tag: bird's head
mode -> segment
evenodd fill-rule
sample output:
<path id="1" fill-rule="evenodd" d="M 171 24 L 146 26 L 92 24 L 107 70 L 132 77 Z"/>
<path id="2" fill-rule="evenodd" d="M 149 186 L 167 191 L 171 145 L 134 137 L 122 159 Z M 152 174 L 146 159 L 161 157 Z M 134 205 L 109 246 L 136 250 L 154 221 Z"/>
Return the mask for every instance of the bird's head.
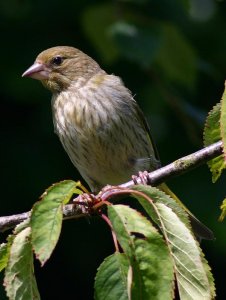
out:
<path id="1" fill-rule="evenodd" d="M 54 93 L 59 92 L 63 90 L 68 88 L 72 83 L 78 86 L 78 87 L 82 85 L 101 69 L 100 68 L 99 65 L 91 58 L 87 55 L 81 51 L 75 48 L 66 46 L 59 46 L 50 48 L 40 53 L 37 57 L 33 65 L 24 72 L 22 76 L 25 77 L 29 77 L 40 80 L 44 85 Z"/>

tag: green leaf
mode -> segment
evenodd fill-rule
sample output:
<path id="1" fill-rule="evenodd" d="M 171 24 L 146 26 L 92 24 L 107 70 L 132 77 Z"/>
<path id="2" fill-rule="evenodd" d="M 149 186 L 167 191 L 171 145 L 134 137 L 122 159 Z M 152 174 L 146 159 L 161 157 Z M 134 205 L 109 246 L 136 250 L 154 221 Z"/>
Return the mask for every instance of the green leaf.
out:
<path id="1" fill-rule="evenodd" d="M 136 189 L 148 196 L 148 200 L 140 195 L 134 194 L 133 196 L 138 199 L 141 204 L 152 219 L 156 222 L 163 233 L 164 236 L 174 261 L 174 269 L 181 299 L 212 299 L 215 294 L 215 289 L 209 267 L 204 259 L 204 256 L 198 244 L 190 230 L 189 222 L 185 213 L 181 215 L 181 209 L 177 203 L 167 195 L 156 188 L 148 186 L 136 186 Z M 153 214 L 155 215 L 153 219 Z"/>
<path id="2" fill-rule="evenodd" d="M 30 227 L 30 215 L 29 217 L 17 225 L 16 226 L 14 229 L 13 234 L 15 235 L 22 231 L 23 230 L 28 227 Z"/>
<path id="3" fill-rule="evenodd" d="M 206 120 L 204 131 L 204 146 L 207 146 L 220 140 L 221 138 L 220 126 L 221 110 L 221 105 L 219 102 L 218 104 L 214 106 L 212 110 L 209 113 Z M 221 155 L 211 160 L 207 163 L 212 173 L 212 181 L 215 183 L 220 176 L 222 172 L 226 167 L 226 162 L 224 159 L 223 155 Z"/>
<path id="4" fill-rule="evenodd" d="M 226 198 L 225 198 L 222 203 L 221 207 L 220 207 L 222 211 L 220 217 L 219 216 L 219 221 L 223 221 L 226 216 Z"/>
<path id="5" fill-rule="evenodd" d="M 67 180 L 62 182 L 55 184 L 48 189 L 43 195 L 41 200 L 36 203 L 33 207 L 31 217 L 32 239 L 32 243 L 36 256 L 40 261 L 42 265 L 48 260 L 54 249 L 58 240 L 61 231 L 62 223 L 62 206 L 68 202 L 71 198 L 74 193 L 80 193 L 82 192 L 76 188 L 80 183 L 69 180 Z"/>
<path id="6" fill-rule="evenodd" d="M 116 22 L 110 27 L 109 31 L 119 50 L 122 55 L 130 60 L 139 63 L 143 67 L 148 68 L 154 59 L 157 52 L 160 46 L 160 36 L 159 32 L 155 32 L 152 25 L 151 29 L 139 27 L 125 22 L 119 21 L 121 22 Z"/>
<path id="7" fill-rule="evenodd" d="M 195 52 L 193 48 L 189 42 L 180 30 L 176 27 L 169 23 L 163 23 L 158 26 L 162 29 L 162 34 L 161 47 L 158 52 L 158 54 L 156 62 L 158 66 L 162 71 L 162 75 L 168 77 L 165 79 L 170 80 L 183 85 L 188 88 L 193 88 L 195 84 L 196 80 L 197 70 L 196 56 Z"/>
<path id="8" fill-rule="evenodd" d="M 13 232 L 13 234 L 8 236 L 7 239 L 8 242 L 0 245 L 0 273 L 7 265 L 10 253 L 10 249 L 14 239 L 17 234 L 29 226 L 30 222 L 30 219 L 28 218 L 16 226 Z"/>
<path id="9" fill-rule="evenodd" d="M 124 205 L 113 205 L 108 207 L 108 214 L 112 223 L 113 229 L 121 246 L 128 257 L 132 268 L 131 272 L 132 280 L 131 290 L 129 290 L 132 299 L 159 299 L 172 299 L 173 289 L 174 285 L 173 268 L 172 260 L 169 254 L 169 252 L 161 236 L 148 220 L 136 211 Z"/>
<path id="10" fill-rule="evenodd" d="M 220 140 L 222 140 L 223 144 L 223 154 L 215 158 L 208 162 L 208 165 L 212 173 L 212 181 L 215 183 L 220 176 L 223 170 L 226 169 L 226 87 L 225 89 L 222 98 L 220 103 L 219 103 L 215 106 L 213 108 L 209 113 L 206 120 L 204 131 L 204 145 L 207 146 L 211 144 Z"/>
<path id="11" fill-rule="evenodd" d="M 204 132 L 204 145 L 207 146 L 220 140 L 221 139 L 220 128 L 220 116 L 221 104 L 219 103 L 217 103 L 209 113 L 206 120 Z"/>
<path id="12" fill-rule="evenodd" d="M 210 266 L 209 266 L 207 261 L 204 256 L 202 252 L 201 254 L 201 257 L 204 268 L 206 272 L 207 276 L 209 282 L 210 290 L 211 299 L 215 299 L 216 295 L 214 280 L 213 275 L 212 275 Z"/>
<path id="13" fill-rule="evenodd" d="M 30 241 L 31 229 L 29 226 L 15 236 L 11 246 L 9 260 L 6 268 L 5 273 L 4 283 L 7 295 L 10 300 L 23 300 L 34 299 L 36 300 L 40 299 L 39 293 L 37 287 L 36 281 L 34 275 L 32 246 Z"/>
<path id="14" fill-rule="evenodd" d="M 98 300 L 128 300 L 127 285 L 127 278 L 129 267 L 129 262 L 125 254 L 119 253 L 117 252 L 112 255 L 106 258 L 99 268 L 95 280 L 95 299 Z"/>
<path id="15" fill-rule="evenodd" d="M 6 267 L 8 260 L 9 254 L 8 249 L 8 245 L 6 243 L 2 243 L 0 246 L 0 272 Z"/>

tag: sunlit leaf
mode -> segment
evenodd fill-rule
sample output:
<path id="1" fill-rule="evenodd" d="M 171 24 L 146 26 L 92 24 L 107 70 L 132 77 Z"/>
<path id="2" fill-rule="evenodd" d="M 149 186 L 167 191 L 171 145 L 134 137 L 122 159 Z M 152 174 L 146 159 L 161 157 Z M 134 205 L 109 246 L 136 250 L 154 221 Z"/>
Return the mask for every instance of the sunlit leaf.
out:
<path id="1" fill-rule="evenodd" d="M 214 106 L 212 110 L 209 113 L 206 120 L 204 131 L 204 146 L 207 146 L 211 144 L 220 140 L 221 138 L 220 126 L 221 110 L 221 105 L 219 102 L 218 104 Z M 221 155 L 211 160 L 207 163 L 212 173 L 212 181 L 215 182 L 220 176 L 222 172 L 226 167 L 226 162 L 224 159 L 223 155 Z"/>
<path id="2" fill-rule="evenodd" d="M 1 271 L 6 267 L 8 260 L 9 253 L 8 252 L 8 245 L 6 243 L 2 243 L 0 246 L 0 271 Z"/>
<path id="3" fill-rule="evenodd" d="M 29 217 L 17 225 L 16 226 L 13 231 L 14 236 L 15 235 L 22 231 L 23 230 L 28 227 L 30 227 L 30 215 Z"/>
<path id="4" fill-rule="evenodd" d="M 32 239 L 32 243 L 36 256 L 40 261 L 42 266 L 50 256 L 55 247 L 59 237 L 61 231 L 62 221 L 62 206 L 68 202 L 71 198 L 74 193 L 78 193 L 82 192 L 77 189 L 79 183 L 69 180 L 68 180 L 55 184 L 48 189 L 43 195 L 41 200 L 36 203 L 33 207 L 31 217 Z"/>
<path id="5" fill-rule="evenodd" d="M 100 266 L 97 273 L 95 280 L 95 299 L 98 300 L 128 300 L 127 285 L 127 279 L 129 267 L 129 261 L 125 254 L 119 253 L 117 252 L 112 255 L 106 258 Z"/>
<path id="6" fill-rule="evenodd" d="M 7 265 L 10 253 L 11 246 L 13 242 L 16 235 L 29 226 L 30 220 L 29 218 L 28 218 L 16 226 L 13 232 L 13 234 L 8 235 L 7 239 L 7 243 L 4 243 L 0 245 L 0 271 L 2 271 Z"/>
<path id="7" fill-rule="evenodd" d="M 220 216 L 219 219 L 221 221 L 223 221 L 226 216 L 226 199 L 224 199 L 220 208 L 221 208 L 222 211 Z"/>
<path id="8" fill-rule="evenodd" d="M 36 281 L 34 276 L 33 263 L 33 259 L 32 246 L 30 241 L 31 229 L 29 226 L 16 235 L 11 246 L 9 259 L 6 267 L 5 274 L 4 283 L 7 294 L 10 300 L 25 300 L 32 299 L 36 300 L 40 299 L 39 293 L 37 287 Z"/>
<path id="9" fill-rule="evenodd" d="M 124 205 L 114 205 L 108 207 L 108 214 L 112 223 L 113 229 L 122 248 L 129 259 L 132 267 L 132 282 L 130 294 L 131 292 L 131 299 L 157 299 L 171 299 L 172 297 L 174 284 L 173 281 L 173 266 L 170 254 L 161 236 L 148 220 L 136 211 Z"/>
<path id="10" fill-rule="evenodd" d="M 164 236 L 174 261 L 175 274 L 181 299 L 212 299 L 215 290 L 213 281 L 211 281 L 212 276 L 206 262 L 203 258 L 203 254 L 198 244 L 190 230 L 190 226 L 187 226 L 188 220 L 185 223 L 186 214 L 181 215 L 181 209 L 176 202 L 164 193 L 155 188 L 148 186 L 138 186 L 134 188 L 140 191 L 150 198 L 148 199 L 140 195 L 134 194 L 133 196 L 137 198 L 143 207 L 150 216 L 158 225 Z M 172 200 L 174 204 L 172 207 Z M 174 209 L 178 206 L 177 210 Z"/>

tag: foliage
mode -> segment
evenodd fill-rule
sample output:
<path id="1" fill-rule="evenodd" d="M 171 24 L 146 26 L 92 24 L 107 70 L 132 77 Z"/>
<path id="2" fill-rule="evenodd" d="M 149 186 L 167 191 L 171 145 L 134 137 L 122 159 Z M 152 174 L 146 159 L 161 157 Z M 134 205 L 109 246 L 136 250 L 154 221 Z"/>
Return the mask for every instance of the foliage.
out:
<path id="1" fill-rule="evenodd" d="M 188 216 L 184 209 L 168 195 L 156 188 L 148 186 L 135 186 L 133 190 L 119 189 L 113 195 L 127 194 L 137 199 L 147 214 L 148 218 L 144 216 L 139 212 L 125 205 L 109 205 L 108 199 L 112 198 L 111 187 L 108 191 L 108 196 L 104 197 L 104 191 L 100 194 L 99 203 L 93 202 L 93 212 L 102 213 L 101 207 L 108 203 L 108 217 L 104 217 L 110 225 L 116 239 L 122 249 L 123 253 L 119 253 L 117 243 L 115 253 L 104 260 L 98 270 L 95 281 L 95 299 L 101 300 L 106 299 L 173 299 L 176 285 L 181 299 L 213 299 L 215 295 L 214 281 L 208 264 L 192 232 Z M 0 270 L 5 269 L 4 285 L 9 299 L 40 299 L 34 272 L 33 259 L 33 251 L 43 266 L 49 259 L 58 241 L 62 227 L 63 213 L 63 206 L 67 204 L 75 194 L 82 194 L 81 183 L 70 180 L 65 180 L 50 187 L 44 192 L 40 200 L 34 204 L 30 217 L 15 228 L 13 235 L 9 235 L 7 244 L 3 243 L 0 247 Z M 224 131 L 226 133 L 225 104 L 226 98 L 224 93 L 221 103 L 215 106 L 213 110 L 208 114 L 204 132 L 204 144 L 208 145 L 220 139 L 226 144 Z M 219 177 L 225 166 L 225 147 L 223 147 L 223 154 L 219 157 L 208 163 L 215 179 Z M 225 203 L 222 203 L 221 220 L 225 215 Z M 153 222 L 157 225 L 161 233 L 154 227 Z"/>
<path id="2" fill-rule="evenodd" d="M 33 264 L 33 260 L 32 245 L 30 241 L 31 235 L 31 229 L 32 228 L 28 227 L 17 233 L 13 240 L 12 244 L 10 248 L 10 253 L 5 273 L 4 284 L 6 289 L 7 295 L 9 299 L 40 299 L 39 293 L 37 287 L 36 281 L 34 275 Z"/>
<path id="3" fill-rule="evenodd" d="M 216 295 L 212 276 L 207 262 L 203 259 L 203 255 L 191 231 L 186 213 L 167 195 L 155 188 L 146 186 L 138 186 L 133 190 L 121 190 L 138 199 L 150 218 L 148 219 L 135 210 L 125 205 L 108 205 L 108 214 L 111 225 L 124 254 L 116 253 L 107 258 L 101 265 L 98 271 L 95 282 L 95 299 L 148 299 L 172 299 L 174 294 L 175 280 L 178 286 L 181 299 L 211 299 Z M 59 221 L 63 217 L 62 205 L 67 203 L 75 193 L 79 194 L 78 183 L 71 181 L 64 181 L 49 188 L 43 195 L 41 200 L 35 204 L 31 214 L 31 218 L 17 226 L 7 244 L 1 245 L 0 260 L 6 269 L 4 282 L 9 299 L 40 299 L 33 268 L 33 249 L 40 262 L 44 264 L 51 254 L 57 242 L 61 228 Z M 150 220 L 154 221 L 162 232 L 162 236 L 153 225 Z M 40 217 L 39 210 L 44 212 Z M 117 194 L 121 195 L 119 190 Z"/>
<path id="4" fill-rule="evenodd" d="M 213 175 L 213 179 L 212 177 L 213 182 L 217 182 L 215 181 L 220 177 L 221 173 L 226 167 L 226 158 L 225 154 L 226 144 L 226 96 L 226 90 L 225 90 L 221 100 L 221 103 L 219 103 L 212 109 L 207 118 L 204 131 L 204 145 L 207 146 L 221 139 L 222 139 L 224 152 L 222 155 L 208 162 L 208 165 Z"/>
<path id="5" fill-rule="evenodd" d="M 208 264 L 192 232 L 188 216 L 184 209 L 168 195 L 156 188 L 142 185 L 129 189 L 123 189 L 108 188 L 106 197 L 103 190 L 101 195 L 93 201 L 92 212 L 99 212 L 111 227 L 116 245 L 116 253 L 106 258 L 99 268 L 95 280 L 95 299 L 101 300 L 106 299 L 174 299 L 176 285 L 181 299 L 215 299 L 215 289 L 213 277 Z M 67 204 L 75 194 L 81 194 L 80 183 L 70 180 L 66 180 L 52 186 L 46 190 L 39 201 L 35 203 L 31 212 L 31 217 L 16 227 L 13 234 L 8 237 L 8 244 L 3 243 L 0 248 L 0 267 L 2 271 L 5 267 L 4 285 L 9 299 L 40 299 L 39 293 L 34 275 L 33 256 L 33 250 L 42 265 L 49 259 L 58 241 L 62 225 L 63 215 L 63 206 Z M 219 138 L 219 119 L 221 119 L 221 110 L 224 106 L 223 103 L 214 108 L 208 117 L 205 130 L 205 140 L 214 141 Z M 129 195 L 137 199 L 147 214 L 147 218 L 139 212 L 125 205 L 114 205 L 107 202 L 111 197 L 120 194 Z M 102 207 L 108 203 L 108 219 L 102 212 Z M 218 165 L 212 165 L 212 172 L 218 172 Z M 221 129 L 226 126 L 224 118 L 222 118 Z M 124 253 L 119 253 L 118 242 Z M 154 227 L 153 222 L 157 225 L 159 231 Z M 80 201 L 74 205 L 82 205 Z M 224 203 L 221 209 L 225 210 Z M 220 158 L 224 160 L 224 155 Z"/>
<path id="6" fill-rule="evenodd" d="M 224 199 L 220 208 L 221 208 L 222 211 L 220 216 L 219 219 L 221 221 L 223 221 L 226 216 L 226 199 Z"/>
<path id="7" fill-rule="evenodd" d="M 2 164 L 1 214 L 5 215 L 27 210 L 45 187 L 64 178 L 80 178 L 59 145 L 53 133 L 50 106 L 50 95 L 35 82 L 28 82 L 20 78 L 20 74 L 28 67 L 40 51 L 49 47 L 62 44 L 78 47 L 97 60 L 106 71 L 119 75 L 135 95 L 151 125 L 163 165 L 201 146 L 202 127 L 207 113 L 221 95 L 221 89 L 225 76 L 226 62 L 225 58 L 226 46 L 224 39 L 226 32 L 226 2 L 210 0 L 203 1 L 189 0 L 122 0 L 112 1 L 92 0 L 80 1 L 68 0 L 66 6 L 63 0 L 48 1 L 48 6 L 44 0 L 34 1 L 2 0 L 0 6 L 3 45 L 0 50 L 2 59 L 1 96 L 2 118 L 1 116 Z M 43 269 L 35 268 L 40 290 L 45 290 L 45 299 L 66 297 L 65 290 L 79 298 L 92 299 L 93 274 L 100 259 L 109 255 L 112 251 L 104 226 L 98 225 L 93 219 L 90 226 L 88 222 L 76 222 L 76 226 L 65 226 L 67 233 L 63 233 L 51 260 L 58 266 L 62 259 L 67 267 L 67 272 L 56 272 L 50 263 Z M 216 219 L 219 212 L 214 200 L 219 201 L 225 197 L 225 176 L 210 188 L 208 180 L 208 170 L 201 168 L 190 176 L 182 177 L 171 183 L 178 192 L 190 201 L 189 205 L 213 230 L 217 238 L 214 243 L 204 244 L 206 256 L 214 263 L 214 273 L 218 288 L 218 297 L 225 300 L 222 262 L 225 256 L 225 224 L 217 224 Z M 8 249 L 4 244 L 0 249 L 1 257 L 0 268 L 4 268 L 8 261 L 9 249 L 13 240 L 8 237 Z M 222 219 L 225 214 L 225 203 L 222 203 Z M 4 298 L 4 292 L 0 289 L 0 298 Z M 220 170 L 224 162 L 220 159 Z M 46 290 L 46 281 L 50 288 Z"/>
<path id="8" fill-rule="evenodd" d="M 32 231 L 31 236 L 33 248 L 37 258 L 38 258 L 42 265 L 43 265 L 50 256 L 58 241 L 62 225 L 62 206 L 68 203 L 73 195 L 81 193 L 81 191 L 77 188 L 79 184 L 73 181 L 68 180 L 60 183 L 61 184 L 56 184 L 47 189 L 45 193 L 42 196 L 40 201 L 34 204 L 32 211 L 31 218 L 31 225 Z"/>

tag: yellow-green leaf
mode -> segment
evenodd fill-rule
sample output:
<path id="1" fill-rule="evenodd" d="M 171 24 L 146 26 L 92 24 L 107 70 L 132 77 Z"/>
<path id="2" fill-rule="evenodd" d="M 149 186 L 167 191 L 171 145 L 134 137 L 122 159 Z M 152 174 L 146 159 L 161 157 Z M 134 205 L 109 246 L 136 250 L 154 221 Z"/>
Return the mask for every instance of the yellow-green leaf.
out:
<path id="1" fill-rule="evenodd" d="M 4 283 L 7 295 L 10 300 L 29 300 L 27 299 L 39 300 L 40 298 L 36 282 L 34 275 L 32 246 L 30 241 L 31 229 L 29 226 L 16 235 L 12 243 L 10 250 L 10 254 L 8 262 L 6 267 L 5 274 Z"/>
<path id="2" fill-rule="evenodd" d="M 150 217 L 157 223 L 163 234 L 173 259 L 176 278 L 181 299 L 191 299 L 189 300 L 198 299 L 212 299 L 215 295 L 215 289 L 209 267 L 204 259 L 204 256 L 188 225 L 188 218 L 185 213 L 181 214 L 181 208 L 176 202 L 163 192 L 153 187 L 140 185 L 134 188 L 148 196 L 148 199 L 141 195 L 139 196 L 135 192 L 133 196 L 137 198 Z"/>
<path id="3" fill-rule="evenodd" d="M 204 146 L 207 146 L 216 142 L 220 140 L 221 138 L 220 124 L 221 112 L 221 103 L 218 103 L 218 104 L 214 106 L 212 110 L 209 113 L 206 120 L 204 131 Z M 207 163 L 209 167 L 212 174 L 212 181 L 215 183 L 220 176 L 222 172 L 226 167 L 226 162 L 223 155 L 221 155 L 211 160 Z"/>
<path id="4" fill-rule="evenodd" d="M 221 208 L 222 211 L 220 216 L 219 219 L 221 221 L 223 221 L 226 216 L 226 199 L 224 199 L 220 208 Z"/>
<path id="5" fill-rule="evenodd" d="M 79 182 L 75 182 L 71 180 L 67 180 L 62 182 L 55 184 L 48 189 L 43 195 L 41 200 L 36 203 L 33 207 L 31 215 L 32 241 L 32 243 L 36 256 L 40 261 L 42 266 L 50 256 L 55 247 L 59 237 L 61 231 L 62 221 L 63 216 L 62 213 L 62 209 L 63 205 L 67 203 L 71 198 L 73 194 L 82 192 L 76 188 L 81 184 Z"/>
<path id="6" fill-rule="evenodd" d="M 128 300 L 127 285 L 127 281 L 129 266 L 129 261 L 125 254 L 116 252 L 112 255 L 106 258 L 100 266 L 97 273 L 95 280 L 95 300 L 119 300 L 117 299 L 124 300 Z"/>
<path id="7" fill-rule="evenodd" d="M 9 253 L 8 252 L 8 245 L 6 243 L 2 243 L 0 246 L 0 272 L 6 267 L 8 260 Z"/>
<path id="8" fill-rule="evenodd" d="M 113 205 L 108 207 L 108 214 L 117 238 L 126 255 L 129 259 L 131 267 L 130 280 L 132 280 L 132 284 L 128 286 L 129 299 L 151 299 L 155 300 L 168 299 L 172 299 L 174 285 L 173 266 L 172 259 L 168 250 L 161 236 L 152 224 L 143 216 L 135 210 L 124 205 Z"/>

